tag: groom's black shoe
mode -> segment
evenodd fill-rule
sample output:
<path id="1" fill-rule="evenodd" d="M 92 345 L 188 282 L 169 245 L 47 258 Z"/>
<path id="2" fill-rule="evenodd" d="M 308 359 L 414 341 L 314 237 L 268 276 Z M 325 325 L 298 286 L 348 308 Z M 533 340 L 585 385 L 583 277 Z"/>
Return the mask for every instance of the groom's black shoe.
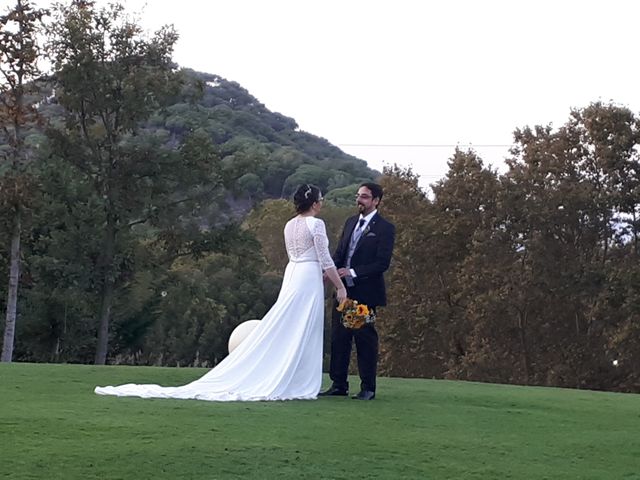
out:
<path id="1" fill-rule="evenodd" d="M 364 390 L 353 396 L 352 399 L 363 400 L 373 400 L 375 397 L 375 392 L 366 390 Z"/>
<path id="2" fill-rule="evenodd" d="M 347 396 L 348 394 L 348 390 L 344 388 L 340 388 L 335 386 L 331 386 L 331 387 L 324 391 L 319 393 L 318 396 Z"/>

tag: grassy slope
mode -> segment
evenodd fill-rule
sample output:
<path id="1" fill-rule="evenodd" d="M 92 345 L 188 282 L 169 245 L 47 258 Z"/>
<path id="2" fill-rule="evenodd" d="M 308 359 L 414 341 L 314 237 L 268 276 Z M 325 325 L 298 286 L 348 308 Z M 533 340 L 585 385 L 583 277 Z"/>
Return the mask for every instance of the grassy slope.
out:
<path id="1" fill-rule="evenodd" d="M 315 401 L 260 403 L 220 403 L 104 397 L 93 395 L 93 386 L 131 382 L 177 385 L 198 377 L 204 370 L 142 367 L 101 367 L 70 365 L 0 364 L 0 479 L 119 479 L 314 478 L 546 479 L 640 479 L 640 396 L 608 393 L 427 380 L 379 379 L 379 398 L 372 402 L 359 402 L 346 398 L 325 398 Z"/>

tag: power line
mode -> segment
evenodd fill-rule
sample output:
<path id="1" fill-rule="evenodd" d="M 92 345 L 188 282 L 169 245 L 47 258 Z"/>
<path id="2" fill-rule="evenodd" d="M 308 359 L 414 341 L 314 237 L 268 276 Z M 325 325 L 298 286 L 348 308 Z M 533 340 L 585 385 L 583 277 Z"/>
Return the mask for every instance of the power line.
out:
<path id="1" fill-rule="evenodd" d="M 381 147 L 404 148 L 440 148 L 463 147 L 497 148 L 506 148 L 514 146 L 514 144 L 474 144 L 470 143 L 466 144 L 361 144 L 351 143 L 349 144 L 336 144 L 340 147 Z"/>

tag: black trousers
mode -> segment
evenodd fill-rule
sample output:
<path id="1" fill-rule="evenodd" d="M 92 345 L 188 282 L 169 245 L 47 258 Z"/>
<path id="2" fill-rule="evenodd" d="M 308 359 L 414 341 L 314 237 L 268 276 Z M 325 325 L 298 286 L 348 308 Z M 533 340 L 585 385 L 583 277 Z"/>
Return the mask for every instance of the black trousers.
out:
<path id="1" fill-rule="evenodd" d="M 359 329 L 347 329 L 342 325 L 340 312 L 336 310 L 337 304 L 335 301 L 332 314 L 331 340 L 330 377 L 335 388 L 348 389 L 348 372 L 352 346 L 354 339 L 356 347 L 358 369 L 361 380 L 361 390 L 376 391 L 376 377 L 378 357 L 378 334 L 373 324 L 368 324 Z"/>

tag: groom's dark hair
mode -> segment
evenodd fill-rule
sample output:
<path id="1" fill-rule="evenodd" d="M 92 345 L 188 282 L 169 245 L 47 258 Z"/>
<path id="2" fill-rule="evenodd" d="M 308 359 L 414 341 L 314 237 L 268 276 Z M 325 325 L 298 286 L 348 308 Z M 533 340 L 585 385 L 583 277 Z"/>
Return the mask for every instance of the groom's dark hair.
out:
<path id="1" fill-rule="evenodd" d="M 371 192 L 373 198 L 378 198 L 381 202 L 383 195 L 383 190 L 381 186 L 379 184 L 371 182 L 365 182 L 360 185 L 360 187 L 364 187 L 368 188 Z"/>

